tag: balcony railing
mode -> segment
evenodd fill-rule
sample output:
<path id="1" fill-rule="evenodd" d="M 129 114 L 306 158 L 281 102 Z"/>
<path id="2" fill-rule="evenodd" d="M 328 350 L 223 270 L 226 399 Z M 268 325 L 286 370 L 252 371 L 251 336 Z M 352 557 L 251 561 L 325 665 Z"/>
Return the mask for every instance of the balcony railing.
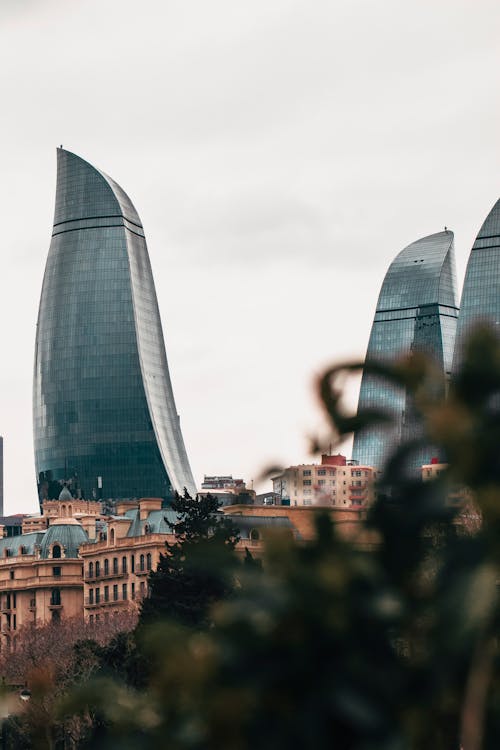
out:
<path id="1" fill-rule="evenodd" d="M 94 573 L 91 577 L 88 573 L 86 570 L 85 577 L 85 582 L 92 582 L 100 580 L 106 580 L 114 578 L 121 578 L 127 575 L 127 572 L 119 571 L 121 572 L 111 572 L 104 574 L 104 573 L 97 575 Z"/>
<path id="2" fill-rule="evenodd" d="M 80 575 L 70 575 L 44 576 L 40 576 L 0 581 L 0 589 L 5 589 L 14 591 L 32 588 L 50 587 L 52 586 L 61 587 L 75 585 L 83 585 L 83 577 Z"/>

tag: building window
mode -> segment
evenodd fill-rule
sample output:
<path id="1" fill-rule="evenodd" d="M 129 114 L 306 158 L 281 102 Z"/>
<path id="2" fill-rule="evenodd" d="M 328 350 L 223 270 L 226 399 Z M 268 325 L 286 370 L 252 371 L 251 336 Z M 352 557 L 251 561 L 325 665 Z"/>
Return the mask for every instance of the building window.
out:
<path id="1" fill-rule="evenodd" d="M 152 568 L 152 557 L 150 553 L 148 553 L 146 557 L 146 567 L 149 572 Z"/>
<path id="2" fill-rule="evenodd" d="M 131 585 L 131 599 L 134 600 L 135 598 L 135 582 L 132 582 Z"/>
<path id="3" fill-rule="evenodd" d="M 61 549 L 60 545 L 56 544 L 55 544 L 52 549 L 52 558 L 61 558 Z"/>
<path id="4" fill-rule="evenodd" d="M 125 600 L 127 599 L 127 585 L 125 582 L 122 586 L 122 599 Z"/>
<path id="5" fill-rule="evenodd" d="M 89 604 L 93 604 L 94 602 L 94 590 L 95 589 L 91 588 L 89 590 Z"/>
<path id="6" fill-rule="evenodd" d="M 104 601 L 107 602 L 109 601 L 109 586 L 104 586 Z"/>
<path id="7" fill-rule="evenodd" d="M 131 570 L 132 573 L 136 572 L 135 571 L 135 556 L 132 554 L 130 558 Z"/>
<path id="8" fill-rule="evenodd" d="M 122 573 L 127 573 L 127 559 L 124 555 L 122 558 Z"/>
<path id="9" fill-rule="evenodd" d="M 250 532 L 250 540 L 254 541 L 258 541 L 260 537 L 260 535 L 257 529 L 252 529 Z"/>
<path id="10" fill-rule="evenodd" d="M 303 470 L 303 476 L 311 476 L 311 470 Z"/>
<path id="11" fill-rule="evenodd" d="M 95 615 L 91 614 L 89 619 L 90 625 L 93 625 L 94 623 L 94 616 Z"/>
<path id="12" fill-rule="evenodd" d="M 61 567 L 59 566 L 52 568 L 52 572 L 54 577 L 60 577 L 61 575 Z"/>
<path id="13" fill-rule="evenodd" d="M 119 567 L 118 563 L 118 559 L 119 558 L 115 557 L 113 559 L 113 572 L 114 574 L 118 574 Z"/>
<path id="14" fill-rule="evenodd" d="M 310 485 L 312 484 L 312 480 L 304 480 L 303 483 L 305 485 Z"/>
<path id="15" fill-rule="evenodd" d="M 304 490 L 304 495 L 310 495 L 311 493 L 311 489 L 308 489 Z"/>
<path id="16" fill-rule="evenodd" d="M 141 581 L 140 584 L 140 592 L 141 598 L 144 598 L 145 594 L 145 585 L 144 581 Z"/>
<path id="17" fill-rule="evenodd" d="M 88 566 L 88 576 L 89 578 L 93 578 L 94 576 L 94 566 L 93 562 L 90 562 Z"/>
<path id="18" fill-rule="evenodd" d="M 10 580 L 13 580 L 15 576 L 15 572 L 14 570 L 10 570 L 9 572 L 9 576 Z"/>
<path id="19" fill-rule="evenodd" d="M 100 563 L 101 562 L 97 561 L 95 563 L 95 576 L 96 578 L 100 577 Z"/>
<path id="20" fill-rule="evenodd" d="M 104 576 L 109 575 L 109 560 L 106 558 L 104 561 Z"/>
<path id="21" fill-rule="evenodd" d="M 51 595 L 50 604 L 53 606 L 59 606 L 61 603 L 61 598 L 60 589 L 56 588 L 55 588 L 51 590 Z"/>
<path id="22" fill-rule="evenodd" d="M 113 601 L 117 601 L 118 599 L 118 585 L 116 584 L 114 585 L 113 586 Z"/>
<path id="23" fill-rule="evenodd" d="M 317 471 L 318 476 L 326 476 L 326 470 L 322 469 L 321 469 Z"/>
<path id="24" fill-rule="evenodd" d="M 113 545 L 115 542 L 115 531 L 113 527 L 110 532 L 110 543 Z"/>
<path id="25" fill-rule="evenodd" d="M 96 604 L 99 604 L 100 602 L 100 588 L 96 588 L 95 591 L 95 600 Z"/>
<path id="26" fill-rule="evenodd" d="M 145 569 L 145 558 L 143 554 L 141 554 L 140 557 L 140 571 L 144 571 Z"/>
<path id="27" fill-rule="evenodd" d="M 326 480 L 322 479 L 320 480 L 318 480 L 318 484 L 321 485 L 321 486 L 326 484 Z"/>

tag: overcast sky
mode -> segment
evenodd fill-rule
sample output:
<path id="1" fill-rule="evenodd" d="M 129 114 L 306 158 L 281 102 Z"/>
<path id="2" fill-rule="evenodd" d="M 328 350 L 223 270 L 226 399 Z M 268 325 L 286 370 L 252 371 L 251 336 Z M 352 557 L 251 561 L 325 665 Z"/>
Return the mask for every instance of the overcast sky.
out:
<path id="1" fill-rule="evenodd" d="M 0 191 L 2 227 L 0 290 L 0 434 L 4 435 L 6 512 L 37 509 L 31 416 L 32 370 L 37 310 L 52 226 L 56 171 L 56 146 L 62 144 L 112 176 L 128 192 L 143 221 L 155 278 L 178 411 L 196 482 L 205 474 L 231 473 L 251 481 L 270 462 L 289 464 L 309 461 L 307 436 L 322 428 L 311 380 L 329 361 L 364 355 L 380 285 L 390 260 L 407 244 L 446 225 L 454 230 L 460 287 L 469 251 L 481 223 L 500 194 L 499 61 L 500 5 L 497 0 L 142 0 L 0 0 Z"/>

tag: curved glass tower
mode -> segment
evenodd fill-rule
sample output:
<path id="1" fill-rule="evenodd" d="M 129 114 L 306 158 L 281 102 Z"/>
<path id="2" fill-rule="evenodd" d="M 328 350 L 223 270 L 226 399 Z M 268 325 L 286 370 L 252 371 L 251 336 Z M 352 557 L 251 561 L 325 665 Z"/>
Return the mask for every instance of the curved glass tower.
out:
<path id="1" fill-rule="evenodd" d="M 464 342 L 470 329 L 475 323 L 484 322 L 496 327 L 500 336 L 500 198 L 494 206 L 484 222 L 476 238 L 471 251 L 467 267 L 462 294 L 453 365 L 454 372 L 459 368 L 463 354 Z"/>
<path id="2" fill-rule="evenodd" d="M 454 251 L 454 234 L 450 231 L 445 231 L 422 238 L 403 249 L 391 264 L 385 277 L 379 297 L 366 355 L 367 360 L 390 361 L 414 351 L 422 351 L 432 356 L 443 373 L 443 395 L 446 381 L 450 377 L 458 313 Z M 381 469 L 387 456 L 403 441 L 420 436 L 421 432 L 410 400 L 405 392 L 367 374 L 363 374 L 358 405 L 359 409 L 372 408 L 381 409 L 392 415 L 393 423 L 354 434 L 353 458 L 364 464 Z M 429 450 L 412 456 L 410 471 L 417 472 L 422 464 L 430 462 Z"/>
<path id="3" fill-rule="evenodd" d="M 170 379 L 159 312 L 145 237 L 140 219 L 128 196 L 113 180 L 77 156 L 60 148 L 58 152 L 58 168 L 54 227 L 42 288 L 36 336 L 33 399 L 35 460 L 42 502 L 47 495 L 47 488 L 59 480 L 69 481 L 72 491 L 86 497 L 120 498 L 141 496 L 170 497 L 174 490 L 196 492 L 182 436 Z"/>

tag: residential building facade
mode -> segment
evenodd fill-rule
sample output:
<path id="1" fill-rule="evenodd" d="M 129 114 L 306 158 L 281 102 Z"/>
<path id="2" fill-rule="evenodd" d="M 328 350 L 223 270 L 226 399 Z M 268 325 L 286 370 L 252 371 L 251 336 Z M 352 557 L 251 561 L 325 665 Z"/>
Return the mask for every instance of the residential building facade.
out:
<path id="1" fill-rule="evenodd" d="M 324 454 L 321 458 L 321 464 L 305 464 L 288 467 L 272 478 L 274 496 L 278 498 L 277 505 L 302 506 L 353 507 L 369 506 L 373 501 L 375 492 L 374 485 L 377 471 L 372 467 L 358 464 L 356 461 L 348 460 L 342 454 L 330 455 Z"/>

